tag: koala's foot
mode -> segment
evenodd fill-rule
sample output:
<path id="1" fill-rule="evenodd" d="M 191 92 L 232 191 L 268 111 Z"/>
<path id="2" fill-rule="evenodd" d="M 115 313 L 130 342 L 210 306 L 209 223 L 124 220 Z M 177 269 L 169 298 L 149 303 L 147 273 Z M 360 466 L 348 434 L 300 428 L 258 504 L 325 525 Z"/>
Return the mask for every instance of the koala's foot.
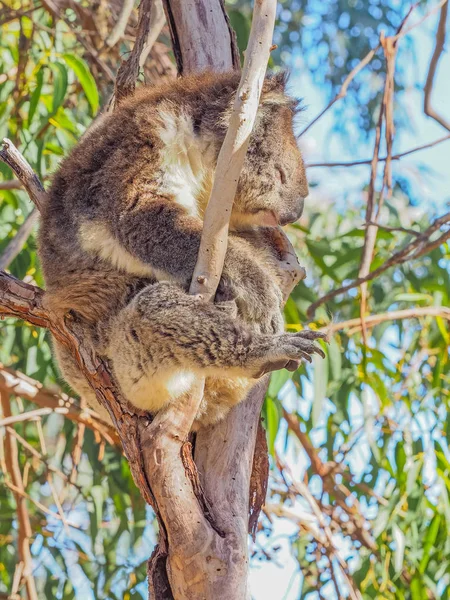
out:
<path id="1" fill-rule="evenodd" d="M 254 377 L 258 378 L 269 372 L 285 368 L 293 372 L 299 365 L 302 358 L 312 363 L 312 355 L 317 354 L 325 359 L 325 354 L 321 348 L 313 342 L 318 339 L 326 339 L 327 336 L 323 332 L 306 330 L 296 333 L 286 333 L 274 337 L 272 349 L 265 356 L 260 358 L 260 365 Z"/>

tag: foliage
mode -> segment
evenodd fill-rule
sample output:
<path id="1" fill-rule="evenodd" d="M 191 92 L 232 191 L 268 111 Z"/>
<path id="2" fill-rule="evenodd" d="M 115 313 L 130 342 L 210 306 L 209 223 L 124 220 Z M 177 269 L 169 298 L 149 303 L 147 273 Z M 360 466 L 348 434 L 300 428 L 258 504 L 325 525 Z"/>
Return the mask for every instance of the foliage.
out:
<path id="1" fill-rule="evenodd" d="M 339 323 L 359 318 L 360 301 L 358 286 L 317 309 L 311 328 L 330 326 L 334 331 L 325 360 L 301 367 L 294 375 L 283 370 L 272 377 L 264 412 L 271 463 L 269 501 L 254 548 L 254 558 L 276 556 L 269 534 L 277 532 L 277 516 L 289 517 L 299 530 L 290 539 L 290 547 L 303 573 L 301 598 L 337 598 L 336 587 L 345 595 L 349 590 L 338 556 L 349 566 L 354 584 L 365 599 L 446 598 L 450 596 L 450 552 L 448 534 L 450 525 L 449 326 L 449 241 L 425 255 L 389 269 L 369 285 L 369 314 L 381 316 L 379 323 L 370 329 L 368 346 L 364 345 L 359 322 L 340 329 Z M 145 598 L 145 563 L 154 544 L 156 525 L 134 486 L 127 463 L 117 448 L 103 442 L 85 427 L 53 414 L 41 419 L 16 423 L 13 428 L 37 454 L 20 442 L 20 466 L 26 478 L 36 579 L 42 598 Z M 0 133 L 16 143 L 45 182 L 108 99 L 112 88 L 105 72 L 117 66 L 117 54 L 108 54 L 100 44 L 95 51 L 107 68 L 101 69 L 86 45 L 73 8 L 64 9 L 65 20 L 56 18 L 41 3 L 7 1 L 6 17 L 0 19 Z M 333 95 L 351 69 L 377 42 L 381 25 L 392 34 L 409 8 L 406 2 L 341 0 L 324 5 L 310 0 L 284 0 L 280 3 L 275 64 L 294 64 L 300 52 L 317 86 Z M 296 288 L 285 309 L 287 329 L 303 328 L 310 303 L 357 277 L 362 253 L 367 187 L 329 201 L 319 179 L 306 217 L 289 231 L 309 277 Z M 371 271 L 385 262 L 393 253 L 416 236 L 409 230 L 424 231 L 434 217 L 425 201 L 414 197 L 405 172 L 381 212 L 381 222 L 390 229 L 379 229 Z M 31 326 L 7 320 L 0 328 L 0 361 L 55 389 L 64 387 L 57 374 L 47 334 Z M 364 131 L 373 137 L 386 63 L 379 57 L 352 86 L 350 97 L 334 115 L 343 143 L 350 143 L 348 131 Z M 0 592 L 10 593 L 18 560 L 16 506 L 10 487 L 3 485 L 0 494 Z M 0 256 L 32 208 L 23 190 L 1 190 L 1 180 L 11 179 L 11 172 L 0 162 Z M 18 277 L 42 285 L 34 234 L 8 269 Z M 230 16 L 242 49 L 249 29 L 249 3 L 245 0 L 228 1 Z M 402 63 L 415 53 L 409 41 L 398 61 L 396 89 L 404 87 Z M 333 540 L 326 539 L 323 523 L 310 524 L 300 516 L 307 512 L 314 518 L 314 508 L 319 507 Z M 35 409 L 34 403 L 11 396 L 12 414 Z M 100 29 L 100 2 L 91 9 L 81 2 L 83 19 L 90 14 Z M 409 311 L 409 318 L 389 319 L 390 311 Z M 313 501 L 298 492 L 306 481 Z M 127 40 L 120 45 L 121 54 L 129 49 Z M 294 417 L 288 427 L 285 410 Z"/>

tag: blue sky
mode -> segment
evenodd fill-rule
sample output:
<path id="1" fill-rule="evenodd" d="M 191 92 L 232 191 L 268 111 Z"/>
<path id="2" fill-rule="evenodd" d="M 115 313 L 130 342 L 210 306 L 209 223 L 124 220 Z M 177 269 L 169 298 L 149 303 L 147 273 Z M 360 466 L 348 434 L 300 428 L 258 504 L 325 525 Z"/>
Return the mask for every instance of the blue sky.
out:
<path id="1" fill-rule="evenodd" d="M 417 52 L 417 60 L 408 62 L 407 71 L 408 87 L 403 93 L 404 116 L 410 124 L 394 142 L 394 153 L 400 153 L 444 136 L 449 133 L 434 121 L 423 114 L 423 88 L 433 47 L 438 17 L 438 13 L 409 33 Z M 432 215 L 450 202 L 450 140 L 439 145 L 417 153 L 394 163 L 392 172 L 407 174 L 410 180 L 414 181 L 415 196 L 420 198 L 417 210 Z M 252 563 L 250 579 L 252 595 L 255 600 L 298 600 L 301 587 L 301 579 L 295 559 L 291 556 L 288 536 L 296 533 L 297 529 L 291 522 L 276 518 L 272 543 L 280 546 L 276 562 Z M 338 135 L 330 136 L 330 130 L 336 119 L 337 107 L 331 110 L 301 138 L 300 143 L 306 162 L 329 162 L 371 158 L 373 147 L 372 140 L 361 148 L 357 156 L 349 152 L 342 144 L 342 139 Z M 370 166 L 348 168 L 323 168 L 311 169 L 308 176 L 318 182 L 319 186 L 311 190 L 308 202 L 332 201 L 342 195 L 342 186 L 354 191 L 358 202 L 362 202 L 361 187 L 369 182 Z M 318 114 L 330 99 L 321 88 L 314 85 L 299 59 L 292 72 L 291 83 L 292 93 L 304 99 L 307 108 L 301 117 L 301 125 L 306 124 Z M 432 99 L 434 108 L 450 121 L 450 55 L 448 51 L 443 53 L 435 81 Z M 294 449 L 290 448 L 287 454 L 289 463 L 295 473 L 302 473 L 305 466 Z M 355 448 L 353 459 L 356 465 L 363 464 L 366 458 L 364 443 Z M 308 406 L 308 398 L 299 399 L 288 393 L 285 402 L 288 408 L 302 402 L 303 407 Z M 355 403 L 351 416 L 356 420 L 363 418 L 360 407 Z M 335 600 L 334 592 L 325 588 L 321 591 L 328 600 Z M 307 506 L 299 502 L 293 510 L 308 510 Z M 416 22 L 421 17 L 412 15 L 410 23 Z M 342 540 L 336 539 L 337 546 L 342 548 Z"/>

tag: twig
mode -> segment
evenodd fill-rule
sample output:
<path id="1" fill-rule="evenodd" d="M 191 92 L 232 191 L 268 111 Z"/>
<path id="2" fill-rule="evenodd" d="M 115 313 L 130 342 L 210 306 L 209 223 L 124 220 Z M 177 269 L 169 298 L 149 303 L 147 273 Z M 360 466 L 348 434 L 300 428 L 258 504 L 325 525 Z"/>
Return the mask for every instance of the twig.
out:
<path id="1" fill-rule="evenodd" d="M 314 163 L 306 164 L 306 168 L 325 167 L 348 167 L 362 165 L 369 165 L 372 163 L 372 159 L 366 159 L 349 162 Z M 399 160 L 404 157 L 419 151 L 430 148 L 450 139 L 450 134 L 445 136 L 434 141 L 416 147 L 404 152 L 392 155 L 391 160 Z M 378 158 L 378 162 L 385 162 L 388 158 L 387 156 Z"/>
<path id="2" fill-rule="evenodd" d="M 431 104 L 431 98 L 433 87 L 434 79 L 439 61 L 445 45 L 446 37 L 446 29 L 448 10 L 448 2 L 446 2 L 442 5 L 436 36 L 435 47 L 431 58 L 426 81 L 424 88 L 424 111 L 426 115 L 432 118 L 445 128 L 450 131 L 450 123 L 437 113 Z"/>
<path id="3" fill-rule="evenodd" d="M 4 138 L 0 152 L 0 159 L 9 166 L 25 188 L 30 197 L 39 210 L 41 211 L 46 198 L 46 193 L 40 181 L 33 171 L 31 167 L 9 139 Z"/>
<path id="4" fill-rule="evenodd" d="M 414 308 L 388 312 L 376 315 L 370 315 L 365 318 L 366 326 L 373 327 L 384 322 L 404 319 L 419 318 L 427 316 L 440 317 L 450 321 L 450 308 L 437 306 L 430 306 L 428 307 L 414 307 Z M 354 318 L 346 321 L 331 323 L 322 329 L 332 333 L 346 329 L 353 330 L 349 334 L 361 328 L 360 318 Z"/>
<path id="5" fill-rule="evenodd" d="M 375 48 L 368 52 L 368 54 L 353 68 L 344 81 L 338 93 L 318 115 L 302 130 L 298 136 L 299 137 L 303 136 L 338 100 L 344 98 L 347 94 L 349 85 L 360 71 L 364 69 L 370 62 L 381 46 L 379 43 Z"/>
<path id="6" fill-rule="evenodd" d="M 162 0 L 153 0 L 151 9 L 150 20 L 150 29 L 144 46 L 141 53 L 139 64 L 140 68 L 143 68 L 149 55 L 159 36 L 166 22 L 166 19 L 162 3 Z"/>
<path id="7" fill-rule="evenodd" d="M 327 540 L 325 547 L 331 558 L 335 558 L 339 566 L 342 575 L 346 583 L 351 600 L 361 600 L 361 596 L 349 572 L 348 565 L 338 550 L 334 542 L 330 528 L 326 521 L 324 516 L 318 505 L 316 500 L 306 485 L 302 482 L 294 479 L 290 470 L 287 465 L 282 463 L 277 456 L 277 460 L 282 470 L 288 472 L 292 483 L 292 487 L 308 502 Z"/>
<path id="8" fill-rule="evenodd" d="M 8 180 L 4 181 L 0 181 L 0 190 L 9 190 L 22 189 L 23 187 L 22 183 L 18 180 Z"/>
<path id="9" fill-rule="evenodd" d="M 428 12 L 417 22 L 412 25 L 408 28 L 399 30 L 394 37 L 394 41 L 397 41 L 398 39 L 407 35 L 413 30 L 418 27 L 426 20 L 433 15 L 442 7 L 449 1 L 447 0 L 440 0 L 440 2 L 436 5 Z M 418 3 L 414 6 L 416 6 L 420 3 Z"/>
<path id="10" fill-rule="evenodd" d="M 17 441 L 8 431 L 5 431 L 4 454 L 7 473 L 12 483 L 17 489 L 14 495 L 16 500 L 18 524 L 18 553 L 19 559 L 23 564 L 23 575 L 25 578 L 28 600 L 38 600 L 38 597 L 33 573 L 32 558 L 30 548 L 30 540 L 32 536 L 32 532 L 28 510 L 26 502 L 22 495 L 24 491 L 22 476 L 19 463 Z M 9 397 L 6 393 L 0 392 L 0 401 L 4 420 L 11 416 L 11 411 Z"/>
<path id="11" fill-rule="evenodd" d="M 9 266 L 21 251 L 38 220 L 38 210 L 34 208 L 28 216 L 8 245 L 0 256 L 0 270 L 3 270 L 9 267 Z"/>
<path id="12" fill-rule="evenodd" d="M 140 58 L 142 52 L 150 31 L 152 6 L 153 0 L 141 0 L 139 8 L 139 17 L 135 43 L 128 59 L 122 63 L 118 71 L 115 84 L 115 96 L 114 100 L 115 106 L 119 105 L 123 99 L 133 94 L 136 86 L 136 80 L 139 74 Z"/>
<path id="13" fill-rule="evenodd" d="M 346 292 L 353 288 L 358 286 L 377 277 L 394 265 L 400 265 L 407 261 L 424 255 L 443 244 L 446 240 L 450 238 L 450 229 L 442 234 L 434 240 L 430 240 L 431 235 L 443 226 L 450 222 L 450 213 L 447 213 L 438 218 L 419 236 L 414 240 L 395 253 L 382 265 L 370 273 L 365 277 L 357 279 L 344 286 L 331 291 L 310 305 L 307 311 L 308 318 L 312 319 L 318 307 L 336 296 Z"/>
<path id="14" fill-rule="evenodd" d="M 364 277 L 369 273 L 375 247 L 378 230 L 378 221 L 384 201 L 385 196 L 390 197 L 392 189 L 392 173 L 391 168 L 393 140 L 395 131 L 393 117 L 394 87 L 395 62 L 397 51 L 397 46 L 394 38 L 390 37 L 385 38 L 383 33 L 380 38 L 386 61 L 386 74 L 382 105 L 376 130 L 376 138 L 372 162 L 366 213 L 366 228 L 359 272 L 359 277 Z M 378 205 L 375 213 L 375 184 L 379 159 L 381 132 L 384 118 L 387 154 L 384 166 L 383 184 L 378 199 Z M 367 334 L 365 326 L 365 317 L 367 306 L 367 283 L 362 283 L 361 287 L 360 316 L 364 346 L 367 346 Z M 411 7 L 398 29 L 399 33 L 403 28 L 414 7 Z"/>
<path id="15" fill-rule="evenodd" d="M 77 405 L 75 400 L 65 394 L 56 394 L 45 388 L 40 383 L 17 371 L 4 367 L 0 363 L 0 389 L 33 402 L 42 408 L 49 409 L 53 412 L 57 409 L 63 410 L 62 414 L 67 418 L 85 426 L 91 429 L 105 439 L 111 445 L 120 445 L 120 440 L 115 430 L 107 423 L 101 420 L 100 416 L 94 411 L 88 408 L 81 408 Z"/>
<path id="16" fill-rule="evenodd" d="M 123 0 L 122 7 L 118 18 L 114 26 L 106 40 L 106 45 L 111 48 L 122 38 L 124 34 L 132 11 L 134 6 L 134 0 Z"/>
<path id="17" fill-rule="evenodd" d="M 204 218 L 202 237 L 197 261 L 190 289 L 190 294 L 200 294 L 205 301 L 212 300 L 221 277 L 227 245 L 229 224 L 232 206 L 236 192 L 239 176 L 246 154 L 257 111 L 270 53 L 275 15 L 274 13 L 275 3 L 268 1 L 260 0 L 255 2 L 252 27 L 248 45 L 241 79 L 237 92 L 226 136 L 219 154 L 211 196 Z"/>

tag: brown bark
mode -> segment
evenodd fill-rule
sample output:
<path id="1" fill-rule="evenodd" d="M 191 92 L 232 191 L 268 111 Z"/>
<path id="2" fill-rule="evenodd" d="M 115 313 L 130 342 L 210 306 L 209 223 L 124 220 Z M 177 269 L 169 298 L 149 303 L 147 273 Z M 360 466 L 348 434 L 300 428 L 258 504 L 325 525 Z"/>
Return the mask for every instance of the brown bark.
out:
<path id="1" fill-rule="evenodd" d="M 28 600 L 38 600 L 36 587 L 33 572 L 32 558 L 30 548 L 30 540 L 32 536 L 32 532 L 26 499 L 23 495 L 24 489 L 23 481 L 19 461 L 17 441 L 13 435 L 6 429 L 4 440 L 4 455 L 5 465 L 7 473 L 5 473 L 10 479 L 12 484 L 17 490 L 14 494 L 17 508 L 18 536 L 18 557 L 23 566 L 22 575 L 25 581 Z M 11 416 L 10 404 L 8 395 L 4 392 L 0 392 L 0 399 L 3 417 L 7 418 Z"/>

